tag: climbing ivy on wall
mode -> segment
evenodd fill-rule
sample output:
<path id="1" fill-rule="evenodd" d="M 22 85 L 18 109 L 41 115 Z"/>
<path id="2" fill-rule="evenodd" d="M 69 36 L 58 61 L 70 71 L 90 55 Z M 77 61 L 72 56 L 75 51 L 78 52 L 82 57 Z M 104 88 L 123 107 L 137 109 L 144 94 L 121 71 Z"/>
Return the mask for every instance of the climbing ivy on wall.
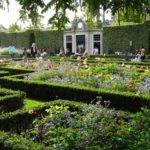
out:
<path id="1" fill-rule="evenodd" d="M 61 31 L 43 31 L 35 29 L 36 30 L 29 30 L 22 32 L 16 32 L 12 33 L 0 32 L 0 46 L 3 47 L 7 47 L 12 43 L 18 48 L 27 47 L 25 48 L 30 48 L 31 46 L 32 41 L 35 41 L 37 45 L 38 48 L 46 48 L 48 52 L 49 51 L 54 52 L 60 48 L 63 44 L 63 32 Z M 36 39 L 33 39 L 34 38 Z"/>
<path id="2" fill-rule="evenodd" d="M 124 52 L 130 49 L 131 52 L 135 52 L 135 48 L 136 49 L 143 47 L 146 49 L 146 53 L 150 55 L 150 21 L 147 21 L 143 24 L 133 25 L 123 26 L 119 26 L 111 27 L 113 26 L 104 27 L 103 30 L 103 47 L 104 53 L 107 53 L 110 49 L 114 52 L 118 50 L 120 51 L 124 51 Z M 23 47 L 30 48 L 32 41 L 32 40 L 36 42 L 38 48 L 46 48 L 48 52 L 58 52 L 58 49 L 63 46 L 63 31 L 52 31 L 46 30 L 48 31 L 43 31 L 36 29 L 34 30 L 29 30 L 22 32 L 8 33 L 4 32 L 0 32 L 0 46 L 4 47 L 8 47 L 12 42 L 17 48 L 19 48 Z M 132 47 L 129 47 L 129 41 L 132 41 Z M 30 39 L 34 37 L 35 39 Z"/>
<path id="3" fill-rule="evenodd" d="M 106 53 L 110 50 L 112 50 L 114 52 L 119 50 L 120 51 L 124 51 L 130 50 L 131 52 L 135 52 L 135 49 L 139 49 L 139 48 L 143 47 L 146 49 L 146 53 L 149 53 L 150 55 L 150 21 L 147 21 L 143 24 L 133 25 L 121 26 L 117 26 L 111 27 L 113 26 L 105 27 L 103 29 L 103 48 L 105 53 Z M 132 45 L 130 48 L 129 44 L 129 41 L 132 41 Z"/>

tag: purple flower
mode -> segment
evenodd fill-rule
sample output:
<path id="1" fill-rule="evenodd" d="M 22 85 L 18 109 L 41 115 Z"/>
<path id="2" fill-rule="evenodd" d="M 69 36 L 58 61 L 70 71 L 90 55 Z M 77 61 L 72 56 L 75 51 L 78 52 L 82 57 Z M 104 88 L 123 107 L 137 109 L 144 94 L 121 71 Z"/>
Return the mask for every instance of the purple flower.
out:
<path id="1" fill-rule="evenodd" d="M 45 124 L 45 128 L 50 128 L 54 126 L 54 123 L 51 121 Z"/>

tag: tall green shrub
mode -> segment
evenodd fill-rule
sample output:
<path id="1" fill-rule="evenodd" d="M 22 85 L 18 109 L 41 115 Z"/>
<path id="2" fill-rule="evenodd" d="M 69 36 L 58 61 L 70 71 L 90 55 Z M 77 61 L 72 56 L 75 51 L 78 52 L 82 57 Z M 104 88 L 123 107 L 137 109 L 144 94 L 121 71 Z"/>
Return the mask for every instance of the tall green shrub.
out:
<path id="1" fill-rule="evenodd" d="M 146 53 L 149 54 L 150 52 L 150 30 L 149 25 L 150 27 L 150 21 L 147 21 L 143 24 L 134 25 L 122 26 L 117 26 L 111 27 L 113 26 L 105 27 L 103 29 L 103 46 L 104 52 L 108 53 L 108 50 L 112 50 L 114 52 L 118 50 L 122 51 L 126 51 L 130 49 L 131 52 L 135 52 L 135 49 L 139 49 L 139 48 L 143 47 L 146 49 Z M 129 41 L 132 41 L 132 47 L 129 47 Z"/>
<path id="2" fill-rule="evenodd" d="M 4 47 L 8 47 L 12 42 L 17 48 L 22 48 L 24 47 L 29 48 L 31 47 L 31 43 L 35 40 L 36 43 L 38 48 L 46 48 L 48 52 L 54 52 L 58 51 L 59 48 L 62 47 L 63 43 L 63 32 L 61 31 L 43 31 L 36 29 L 32 30 L 28 30 L 21 32 L 8 33 L 6 32 L 0 32 L 0 46 Z M 33 34 L 35 37 L 35 39 L 33 39 Z"/>

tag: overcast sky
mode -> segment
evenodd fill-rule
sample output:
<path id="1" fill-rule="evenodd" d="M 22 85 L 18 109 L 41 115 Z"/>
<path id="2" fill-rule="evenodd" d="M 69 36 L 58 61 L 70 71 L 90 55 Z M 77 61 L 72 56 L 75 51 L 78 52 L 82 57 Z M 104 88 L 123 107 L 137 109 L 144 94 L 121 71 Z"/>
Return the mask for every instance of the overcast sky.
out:
<path id="1" fill-rule="evenodd" d="M 14 1 L 16 0 L 11 0 L 8 11 L 7 8 L 4 10 L 0 10 L 0 25 L 1 23 L 4 27 L 8 28 L 10 24 L 14 23 L 15 22 L 16 22 L 19 17 L 19 15 L 18 11 L 20 7 L 18 3 L 16 2 Z M 42 23 L 45 27 L 48 26 L 47 24 L 50 12 L 45 13 L 47 14 L 43 14 L 44 18 L 43 17 Z M 69 14 L 69 18 L 72 20 L 74 16 L 74 14 L 72 13 L 67 13 Z M 107 17 L 105 18 L 110 20 L 111 19 L 111 15 L 109 14 L 107 14 L 106 16 Z M 80 13 L 78 13 L 79 18 L 80 17 Z M 25 28 L 27 25 L 24 25 Z M 19 22 L 18 23 L 19 25 Z"/>

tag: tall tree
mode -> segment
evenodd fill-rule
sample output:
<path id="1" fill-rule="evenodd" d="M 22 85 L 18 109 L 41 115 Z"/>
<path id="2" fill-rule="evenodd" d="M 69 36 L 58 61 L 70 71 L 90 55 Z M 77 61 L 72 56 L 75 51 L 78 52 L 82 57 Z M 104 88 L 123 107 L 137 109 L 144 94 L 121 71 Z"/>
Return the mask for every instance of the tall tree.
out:
<path id="1" fill-rule="evenodd" d="M 101 1 L 99 0 L 91 0 L 93 1 L 89 0 L 85 0 L 83 3 L 83 7 L 88 10 L 88 11 L 91 15 L 92 17 L 96 17 L 97 21 L 98 23 L 100 19 L 100 11 Z"/>
<path id="2" fill-rule="evenodd" d="M 99 20 L 100 16 L 100 9 L 104 9 L 104 13 L 109 7 L 111 10 L 113 15 L 114 14 L 118 13 L 118 20 L 120 23 L 120 11 L 121 11 L 125 10 L 126 12 L 124 13 L 128 14 L 128 9 L 133 8 L 133 9 L 142 13 L 149 13 L 150 15 L 150 1 L 148 0 L 49 0 L 47 4 L 45 0 L 17 0 L 22 7 L 22 9 L 26 11 L 29 17 L 35 25 L 37 22 L 37 17 L 41 15 L 43 13 L 51 9 L 55 11 L 55 13 L 50 17 L 49 22 L 51 24 L 52 24 L 60 29 L 65 28 L 65 24 L 69 22 L 69 19 L 67 15 L 67 10 L 75 11 L 77 6 L 76 4 L 77 2 L 80 4 L 81 8 L 86 8 L 93 17 L 97 17 L 97 20 Z M 38 8 L 39 8 L 43 9 L 41 13 L 39 13 Z M 4 0 L 2 1 L 11 2 L 10 0 L 9 0 Z"/>
<path id="3" fill-rule="evenodd" d="M 58 28 L 58 29 L 62 29 L 66 27 L 64 26 L 69 22 L 69 18 L 67 16 L 67 12 L 65 11 L 69 10 L 73 11 L 75 10 L 75 6 L 76 6 L 73 0 L 51 0 L 50 2 L 46 4 L 42 12 L 46 12 L 47 10 L 52 9 L 55 11 L 54 15 L 51 15 L 53 16 L 49 19 L 49 23 Z"/>
<path id="4" fill-rule="evenodd" d="M 12 23 L 9 27 L 9 29 L 8 27 L 9 32 L 13 32 L 20 31 L 21 30 L 20 26 L 16 23 Z"/>
<path id="5" fill-rule="evenodd" d="M 20 18 L 23 22 L 27 19 L 31 19 L 32 25 L 35 27 L 39 27 L 41 25 L 41 21 L 42 17 L 43 17 L 39 11 L 39 8 L 43 8 L 45 5 L 44 1 L 42 0 L 31 0 L 33 1 L 27 0 L 15 0 L 18 1 L 21 6 L 21 9 L 19 13 L 20 13 Z"/>
<path id="6" fill-rule="evenodd" d="M 0 9 L 5 9 L 4 5 L 7 4 L 7 7 L 9 11 L 9 6 L 8 8 L 9 4 L 9 0 L 0 0 Z"/>

